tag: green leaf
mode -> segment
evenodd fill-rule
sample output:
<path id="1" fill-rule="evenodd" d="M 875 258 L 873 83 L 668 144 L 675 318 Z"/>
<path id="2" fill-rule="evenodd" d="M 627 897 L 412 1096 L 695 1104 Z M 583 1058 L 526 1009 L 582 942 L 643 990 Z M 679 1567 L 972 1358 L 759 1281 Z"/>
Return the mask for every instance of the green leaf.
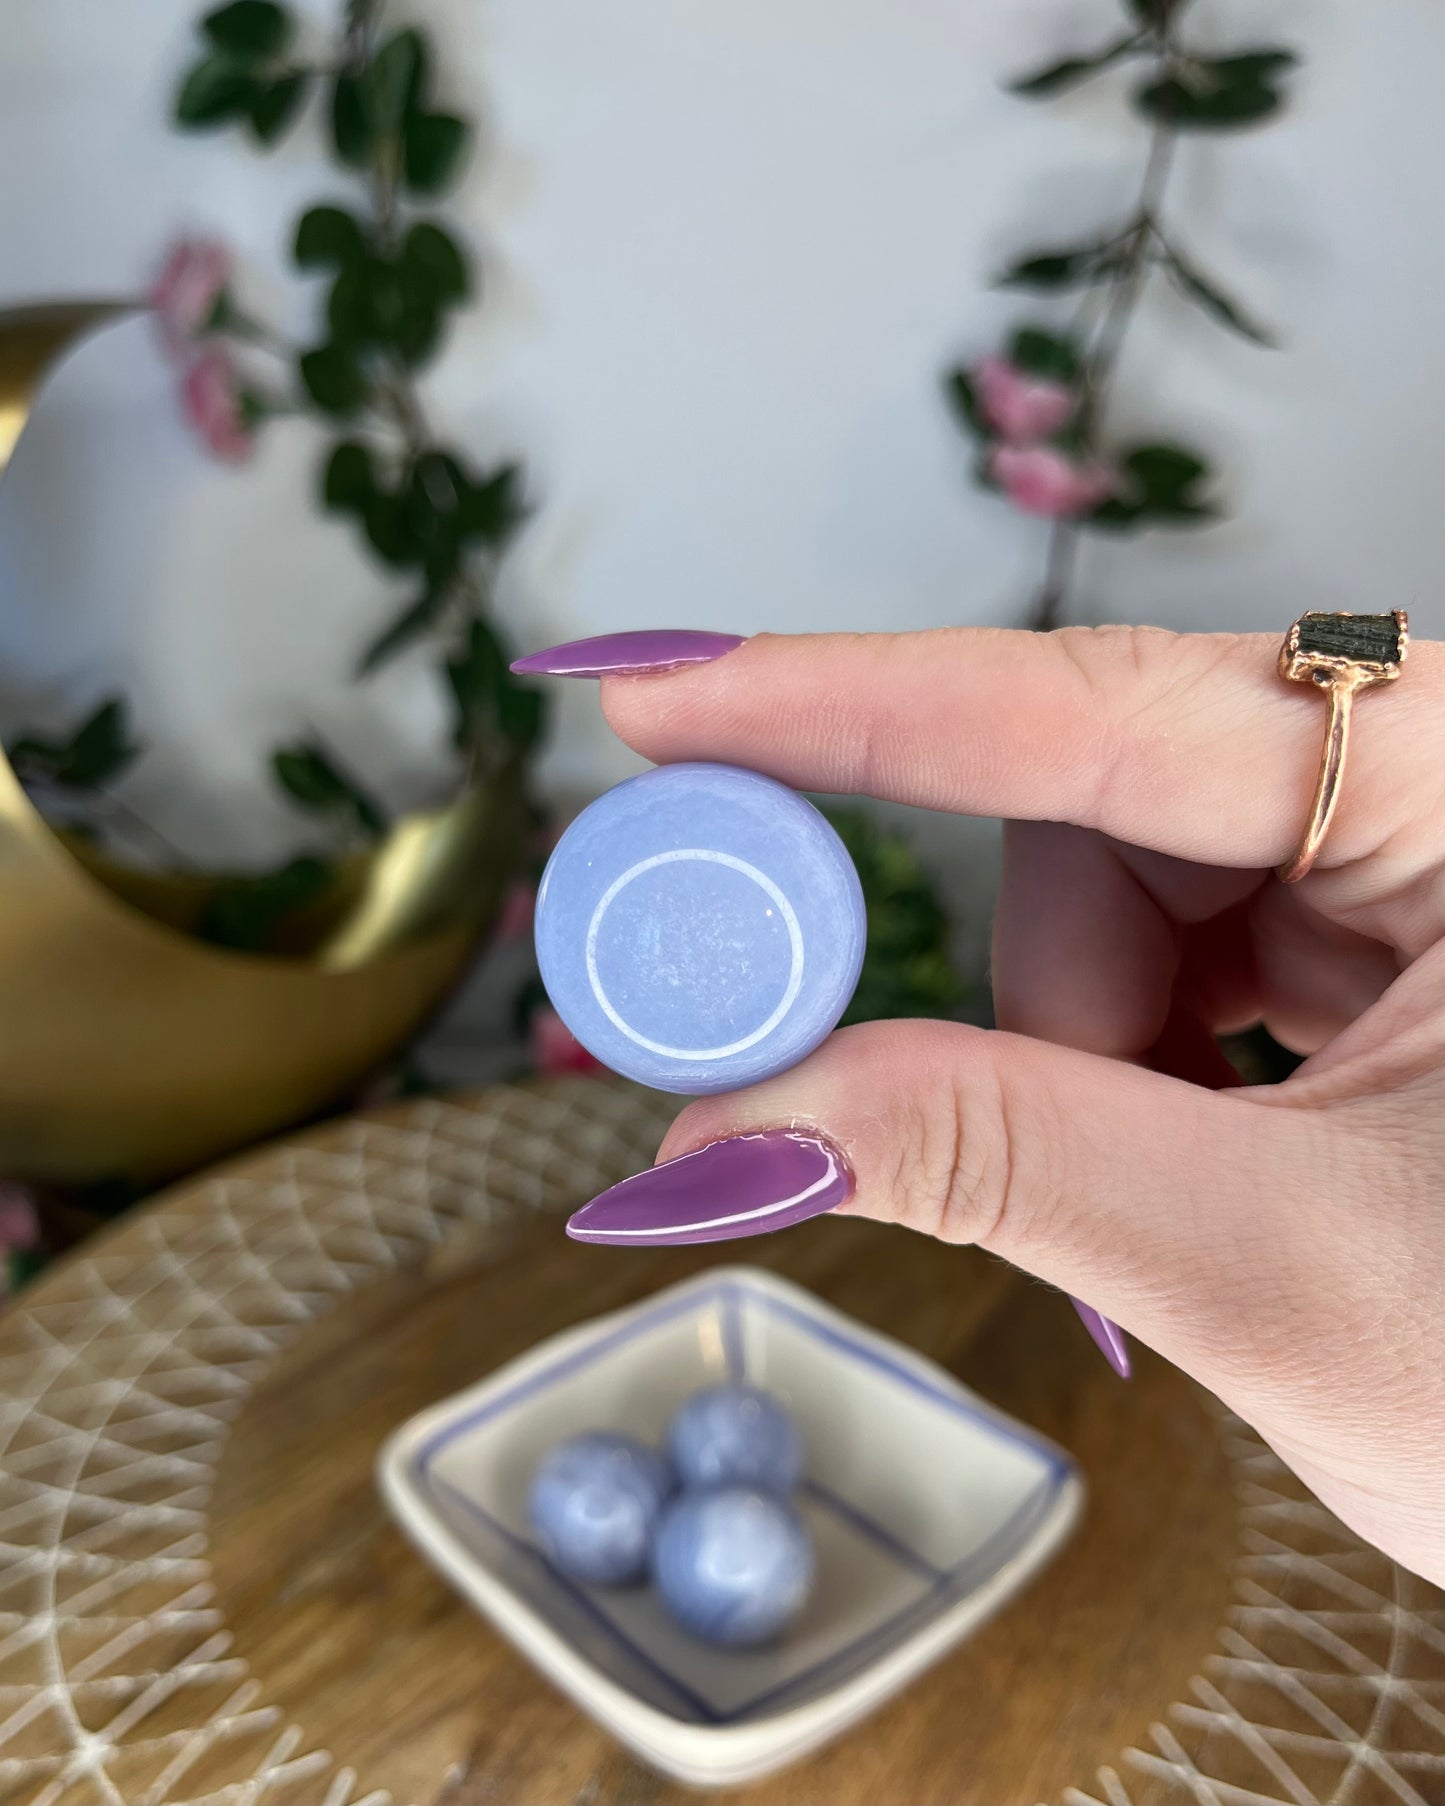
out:
<path id="1" fill-rule="evenodd" d="M 333 86 L 331 106 L 331 127 L 333 144 L 340 161 L 349 168 L 366 169 L 371 163 L 374 138 L 367 110 L 364 89 L 361 79 L 349 73 L 336 76 Z"/>
<path id="2" fill-rule="evenodd" d="M 324 506 L 338 512 L 362 512 L 376 487 L 373 463 L 368 447 L 357 441 L 344 439 L 334 447 L 326 463 L 322 484 L 322 501 Z"/>
<path id="3" fill-rule="evenodd" d="M 1106 531 L 1124 533 L 1131 533 L 1146 524 L 1145 511 L 1137 504 L 1114 495 L 1099 504 L 1082 520 L 1089 526 Z"/>
<path id="4" fill-rule="evenodd" d="M 1209 59 L 1189 59 L 1194 65 L 1210 71 L 1217 78 L 1227 83 L 1240 82 L 1264 82 L 1295 67 L 1299 61 L 1296 53 L 1282 48 L 1269 48 Z"/>
<path id="5" fill-rule="evenodd" d="M 352 353 L 338 346 L 327 345 L 303 354 L 299 360 L 299 374 L 306 391 L 319 408 L 334 415 L 343 416 L 356 410 L 366 398 L 368 387 L 364 373 Z"/>
<path id="6" fill-rule="evenodd" d="M 415 193 L 430 195 L 440 193 L 454 180 L 460 169 L 468 142 L 469 128 L 462 119 L 443 113 L 412 112 L 406 117 L 403 128 L 403 173 L 406 186 Z"/>
<path id="7" fill-rule="evenodd" d="M 1129 33 L 1090 57 L 1065 59 L 1008 84 L 1008 91 L 1024 98 L 1047 98 L 1091 78 L 1118 61 L 1144 48 L 1146 39 L 1139 33 Z"/>
<path id="8" fill-rule="evenodd" d="M 385 832 L 385 817 L 377 804 L 354 779 L 343 773 L 323 748 L 313 742 L 302 742 L 292 747 L 277 749 L 272 758 L 273 771 L 279 783 L 300 806 L 309 812 L 339 818 L 374 839 Z"/>
<path id="9" fill-rule="evenodd" d="M 441 308 L 432 273 L 421 266 L 378 256 L 368 256 L 344 266 L 336 277 L 328 296 L 327 319 L 334 342 L 354 348 L 370 345 L 386 346 L 411 364 L 419 363 L 437 342 L 441 323 Z"/>
<path id="10" fill-rule="evenodd" d="M 408 568 L 422 563 L 422 549 L 411 534 L 405 502 L 401 496 L 383 491 L 375 491 L 364 503 L 362 518 L 367 539 L 382 561 L 394 568 Z"/>
<path id="11" fill-rule="evenodd" d="M 1256 84 L 1223 87 L 1204 92 L 1188 87 L 1171 78 L 1143 86 L 1134 97 L 1139 112 L 1179 130 L 1217 131 L 1243 129 L 1270 117 L 1283 104 L 1280 95 L 1273 88 Z"/>
<path id="12" fill-rule="evenodd" d="M 269 418 L 289 412 L 289 406 L 285 402 L 271 395 L 243 384 L 237 390 L 237 408 L 241 423 L 247 432 L 253 434 Z"/>
<path id="13" fill-rule="evenodd" d="M 434 347 L 440 335 L 444 309 L 464 298 L 468 287 L 468 271 L 460 249 L 447 233 L 432 222 L 418 222 L 408 231 L 397 260 L 386 282 L 377 281 L 377 294 L 389 296 L 389 313 L 385 327 L 385 338 L 409 364 L 419 363 Z"/>
<path id="14" fill-rule="evenodd" d="M 860 981 L 843 1020 L 848 1023 L 887 1018 L 939 1017 L 953 1014 L 967 992 L 950 959 L 950 920 L 916 854 L 902 834 L 885 827 L 866 810 L 825 800 L 819 805 L 842 839 L 857 870 L 866 905 L 867 935 Z"/>
<path id="15" fill-rule="evenodd" d="M 1166 123 L 1178 130 L 1234 130 L 1251 126 L 1274 114 L 1284 103 L 1276 81 L 1296 60 L 1292 52 L 1265 49 L 1217 59 L 1189 59 L 1178 63 L 1170 76 L 1146 83 L 1135 92 L 1135 106 L 1146 116 Z"/>
<path id="16" fill-rule="evenodd" d="M 214 56 L 203 59 L 188 72 L 178 92 L 174 107 L 174 121 L 183 128 L 205 129 L 217 126 L 243 113 L 249 103 L 255 84 L 253 78 L 227 58 Z"/>
<path id="17" fill-rule="evenodd" d="M 49 1264 L 52 1255 L 42 1244 L 27 1248 L 10 1247 L 5 1250 L 5 1279 L 0 1294 L 12 1296 L 40 1274 Z"/>
<path id="18" fill-rule="evenodd" d="M 342 208 L 332 205 L 323 205 L 308 209 L 298 221 L 293 248 L 293 259 L 302 269 L 346 267 L 359 262 L 366 252 L 366 234 L 361 222 Z"/>
<path id="19" fill-rule="evenodd" d="M 369 675 L 424 634 L 434 625 L 444 609 L 447 596 L 445 591 L 428 589 L 418 600 L 407 607 L 378 635 L 370 642 L 357 666 L 356 677 L 361 678 Z"/>
<path id="20" fill-rule="evenodd" d="M 431 452 L 422 454 L 413 464 L 404 500 L 407 529 L 420 554 L 430 587 L 441 590 L 457 571 L 460 555 L 459 508 L 467 481 L 455 460 L 445 454 Z"/>
<path id="21" fill-rule="evenodd" d="M 1164 444 L 1148 444 L 1133 448 L 1117 461 L 1122 480 L 1120 492 L 1107 500 L 1087 517 L 1090 525 L 1107 529 L 1127 531 L 1143 526 L 1200 524 L 1217 517 L 1218 509 L 1197 494 L 1211 474 L 1205 461 L 1181 447 Z"/>
<path id="22" fill-rule="evenodd" d="M 1190 505 L 1191 494 L 1209 474 L 1208 465 L 1196 455 L 1180 447 L 1163 444 L 1151 444 L 1134 448 L 1120 460 L 1121 468 L 1152 511 Z"/>
<path id="23" fill-rule="evenodd" d="M 1077 379 L 1081 364 L 1080 353 L 1072 340 L 1040 328 L 1027 326 L 1016 331 L 1010 347 L 1010 360 L 1025 373 L 1048 380 L 1068 383 Z"/>
<path id="24" fill-rule="evenodd" d="M 416 28 L 407 28 L 392 35 L 377 52 L 362 79 L 367 118 L 373 135 L 389 136 L 399 132 L 407 109 L 416 105 L 425 85 L 427 74 L 427 50 L 422 34 Z"/>
<path id="25" fill-rule="evenodd" d="M 523 473 L 521 466 L 510 462 L 500 467 L 480 483 L 465 482 L 458 514 L 459 530 L 464 538 L 479 540 L 494 550 L 499 550 L 527 517 L 522 497 Z"/>
<path id="26" fill-rule="evenodd" d="M 285 917 L 317 900 L 335 879 L 334 866 L 312 855 L 300 855 L 273 871 L 234 881 L 211 897 L 197 927 L 202 938 L 210 943 L 238 950 L 259 951 L 272 947 Z"/>
<path id="27" fill-rule="evenodd" d="M 67 783 L 73 788 L 91 787 L 114 780 L 139 755 L 139 746 L 130 740 L 127 722 L 127 706 L 123 698 L 115 697 L 100 705 L 74 737 L 69 751 Z"/>
<path id="28" fill-rule="evenodd" d="M 10 758 L 23 775 L 39 777 L 62 788 L 81 791 L 90 790 L 113 781 L 138 755 L 141 749 L 130 737 L 125 698 L 117 696 L 104 700 L 68 739 L 53 739 L 38 735 L 23 735 L 11 749 Z"/>
<path id="29" fill-rule="evenodd" d="M 949 373 L 945 379 L 945 394 L 957 421 L 969 432 L 980 437 L 989 437 L 989 431 L 970 373 L 961 367 Z"/>
<path id="30" fill-rule="evenodd" d="M 440 336 L 442 321 L 441 310 L 433 297 L 418 293 L 403 274 L 398 285 L 401 302 L 387 334 L 388 341 L 409 366 L 419 366 L 434 349 Z"/>
<path id="31" fill-rule="evenodd" d="M 1042 292 L 1055 292 L 1099 280 L 1114 268 L 1113 248 L 1107 241 L 1090 245 L 1031 254 L 1009 266 L 996 279 L 997 286 L 1026 289 Z"/>
<path id="32" fill-rule="evenodd" d="M 248 100 L 247 111 L 253 134 L 263 146 L 276 142 L 294 120 L 306 96 L 310 78 L 306 73 L 295 73 L 256 83 Z"/>
<path id="33" fill-rule="evenodd" d="M 481 722 L 496 718 L 500 697 L 509 680 L 506 657 L 494 632 L 486 622 L 475 618 L 470 621 L 461 652 L 446 662 L 445 669 L 456 707 L 454 742 L 459 747 L 467 746 Z"/>
<path id="34" fill-rule="evenodd" d="M 413 463 L 410 472 L 408 495 L 409 518 L 415 532 L 420 536 L 436 532 L 441 523 L 455 520 L 468 483 L 458 462 L 445 452 L 430 451 L 420 454 Z"/>
<path id="35" fill-rule="evenodd" d="M 459 301 L 466 297 L 470 284 L 467 263 L 460 248 L 452 237 L 432 221 L 419 221 L 409 229 L 403 242 L 401 256 L 403 267 L 421 281 L 440 301 Z"/>
<path id="36" fill-rule="evenodd" d="M 519 683 L 509 677 L 498 698 L 498 725 L 503 736 L 517 751 L 527 751 L 540 741 L 545 732 L 549 699 L 538 687 Z"/>
<path id="37" fill-rule="evenodd" d="M 293 21 L 287 12 L 271 0 L 234 0 L 205 15 L 200 22 L 202 31 L 215 47 L 238 58 L 260 60 L 277 56 L 285 49 L 292 35 Z"/>
<path id="38" fill-rule="evenodd" d="M 1188 263 L 1172 245 L 1165 245 L 1165 267 L 1170 277 L 1182 293 L 1218 322 L 1247 340 L 1264 347 L 1272 347 L 1276 342 L 1272 335 L 1250 318 L 1238 304 L 1195 266 Z"/>
<path id="39" fill-rule="evenodd" d="M 456 708 L 454 742 L 460 749 L 468 747 L 490 721 L 503 738 L 516 751 L 525 751 L 537 743 L 544 733 L 549 699 L 537 687 L 515 680 L 507 669 L 507 655 L 492 628 L 483 619 L 471 619 L 462 651 L 445 665 Z"/>
<path id="40" fill-rule="evenodd" d="M 462 567 L 462 550 L 460 542 L 453 530 L 431 541 L 422 552 L 421 562 L 423 573 L 429 588 L 447 591 Z"/>
<path id="41" fill-rule="evenodd" d="M 1126 10 L 1148 28 L 1157 29 L 1166 25 L 1189 4 L 1189 0 L 1124 0 Z"/>
<path id="42" fill-rule="evenodd" d="M 375 317 L 380 285 L 368 274 L 366 265 L 354 264 L 345 266 L 336 275 L 328 294 L 326 314 L 327 323 L 333 342 L 353 350 L 365 345 L 380 342 L 384 336 L 377 330 Z M 390 283 L 390 270 L 384 267 L 382 283 Z"/>

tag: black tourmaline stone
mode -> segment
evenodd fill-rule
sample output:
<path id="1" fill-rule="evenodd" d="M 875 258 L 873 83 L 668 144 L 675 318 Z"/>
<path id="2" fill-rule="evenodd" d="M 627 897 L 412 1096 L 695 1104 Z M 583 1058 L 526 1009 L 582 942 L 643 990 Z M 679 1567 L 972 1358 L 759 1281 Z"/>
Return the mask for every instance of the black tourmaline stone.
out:
<path id="1" fill-rule="evenodd" d="M 1393 615 L 1354 615 L 1322 613 L 1304 613 L 1299 622 L 1298 650 L 1302 654 L 1314 654 L 1380 664 L 1397 664 L 1400 655 L 1399 628 Z"/>

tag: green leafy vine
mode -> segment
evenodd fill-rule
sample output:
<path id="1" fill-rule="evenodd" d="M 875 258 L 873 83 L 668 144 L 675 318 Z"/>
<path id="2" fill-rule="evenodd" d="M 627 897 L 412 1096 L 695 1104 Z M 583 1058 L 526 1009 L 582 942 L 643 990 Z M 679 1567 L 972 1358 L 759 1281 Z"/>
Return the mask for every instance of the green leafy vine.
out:
<path id="1" fill-rule="evenodd" d="M 522 467 L 510 461 L 484 469 L 437 431 L 420 397 L 417 378 L 442 345 L 451 316 L 474 299 L 478 284 L 471 260 L 432 206 L 460 177 L 473 137 L 471 122 L 436 102 L 432 43 L 418 26 L 384 27 L 383 0 L 345 0 L 333 42 L 308 52 L 294 13 L 276 0 L 231 0 L 198 21 L 199 53 L 175 89 L 173 119 L 186 132 L 238 129 L 263 150 L 279 143 L 315 101 L 325 109 L 327 145 L 344 179 L 343 190 L 301 213 L 290 239 L 297 273 L 324 278 L 319 330 L 297 347 L 241 306 L 232 290 L 230 254 L 215 242 L 176 245 L 152 297 L 163 332 L 181 367 L 184 409 L 216 455 L 240 461 L 270 418 L 305 411 L 325 422 L 330 437 L 317 474 L 317 502 L 406 586 L 394 615 L 354 656 L 354 678 L 368 680 L 408 648 L 429 648 L 452 715 L 451 738 L 464 784 L 485 783 L 535 748 L 546 726 L 542 691 L 515 678 L 491 616 L 496 572 L 526 514 Z M 390 824 L 371 789 L 313 734 L 274 749 L 272 778 L 292 805 L 328 829 L 328 847 L 226 886 L 201 931 L 232 946 L 268 945 L 278 920 L 326 888 L 335 852 L 380 839 Z M 122 813 L 108 787 L 138 756 L 124 697 L 108 697 L 68 736 L 21 735 L 13 759 L 26 782 L 89 805 L 83 824 L 92 835 L 118 824 L 158 845 L 155 832 Z M 163 863 L 183 863 L 173 848 L 159 844 Z"/>
<path id="2" fill-rule="evenodd" d="M 1130 104 L 1150 128 L 1136 202 L 1123 224 L 1072 243 L 1033 248 L 1000 273 L 1000 286 L 1036 294 L 1082 296 L 1066 324 L 1029 322 L 1018 329 L 1003 353 L 947 374 L 946 391 L 955 418 L 976 446 L 975 475 L 1021 510 L 1051 521 L 1046 573 L 1032 611 L 1031 626 L 1049 630 L 1063 619 L 1082 532 L 1205 525 L 1219 516 L 1209 460 L 1195 449 L 1170 442 L 1113 445 L 1106 421 L 1126 336 L 1152 275 L 1157 274 L 1222 327 L 1259 346 L 1274 345 L 1274 335 L 1208 273 L 1165 216 L 1164 204 L 1177 146 L 1185 134 L 1236 132 L 1265 123 L 1285 105 L 1285 82 L 1298 59 L 1291 49 L 1254 45 L 1226 54 L 1204 54 L 1188 46 L 1180 30 L 1191 0 L 1120 0 L 1126 28 L 1095 49 L 1058 60 L 1011 83 L 1011 93 L 1031 101 L 1048 101 L 1119 66 L 1128 67 Z"/>

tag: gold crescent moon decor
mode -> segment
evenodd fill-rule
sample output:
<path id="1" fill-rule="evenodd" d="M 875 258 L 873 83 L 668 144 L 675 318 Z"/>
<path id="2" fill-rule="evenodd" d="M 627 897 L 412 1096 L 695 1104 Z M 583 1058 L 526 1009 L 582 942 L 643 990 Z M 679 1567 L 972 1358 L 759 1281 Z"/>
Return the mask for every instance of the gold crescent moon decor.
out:
<path id="1" fill-rule="evenodd" d="M 410 1035 L 457 981 L 516 864 L 526 823 L 520 758 L 439 810 L 398 820 L 375 846 L 348 859 L 314 943 L 297 955 L 254 954 L 208 945 L 189 932 L 220 879 L 126 868 L 46 823 L 0 751 L 0 1174 L 27 1181 L 74 1184 L 115 1177 L 144 1181 L 171 1174 L 311 1115 L 342 1096 Z M 131 304 L 101 301 L 0 312 L 0 479 L 49 367 L 82 337 L 135 310 Z"/>

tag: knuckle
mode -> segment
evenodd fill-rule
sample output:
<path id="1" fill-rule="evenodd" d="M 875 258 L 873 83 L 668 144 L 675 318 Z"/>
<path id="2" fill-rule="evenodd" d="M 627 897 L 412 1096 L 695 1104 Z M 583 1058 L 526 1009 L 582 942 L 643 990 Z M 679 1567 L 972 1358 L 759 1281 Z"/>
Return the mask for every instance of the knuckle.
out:
<path id="1" fill-rule="evenodd" d="M 842 786 L 852 795 L 890 795 L 918 758 L 914 723 L 891 706 L 888 699 L 896 687 L 889 681 L 895 670 L 905 676 L 913 653 L 911 642 L 916 636 L 851 634 L 839 637 L 840 647 L 854 659 L 864 650 L 879 680 L 866 695 L 842 686 L 824 697 L 817 706 L 827 743 L 840 748 Z"/>
<path id="2" fill-rule="evenodd" d="M 889 1158 L 880 1164 L 888 1191 L 886 1214 L 948 1242 L 994 1243 L 1019 1240 L 1053 1193 L 1046 1154 L 1049 1138 L 1000 1065 L 994 1049 L 1005 1038 L 958 1024 L 909 1024 L 913 1058 L 923 1057 L 923 1069 L 937 1075 L 933 1082 L 897 1100 L 888 1127 Z"/>
<path id="3" fill-rule="evenodd" d="M 1079 718 L 1086 724 L 1091 743 L 1081 747 L 1081 766 L 1095 773 L 1091 804 L 1093 820 L 1106 820 L 1110 814 L 1110 804 L 1124 768 L 1130 735 L 1127 714 L 1121 715 L 1121 696 L 1135 693 L 1147 654 L 1140 636 L 1159 631 L 1126 627 L 1068 627 L 1051 636 L 1053 645 L 1071 673 L 1079 694 Z"/>
<path id="4" fill-rule="evenodd" d="M 1105 625 L 1066 628 L 1049 637 L 1070 670 L 1078 690 L 1079 713 L 1093 737 L 1088 763 L 1096 775 L 1092 801 L 1095 819 L 1109 820 L 1117 797 L 1129 781 L 1139 747 L 1161 736 L 1165 741 L 1217 696 L 1216 672 L 1238 661 L 1246 635 L 1185 636 L 1150 626 Z"/>

